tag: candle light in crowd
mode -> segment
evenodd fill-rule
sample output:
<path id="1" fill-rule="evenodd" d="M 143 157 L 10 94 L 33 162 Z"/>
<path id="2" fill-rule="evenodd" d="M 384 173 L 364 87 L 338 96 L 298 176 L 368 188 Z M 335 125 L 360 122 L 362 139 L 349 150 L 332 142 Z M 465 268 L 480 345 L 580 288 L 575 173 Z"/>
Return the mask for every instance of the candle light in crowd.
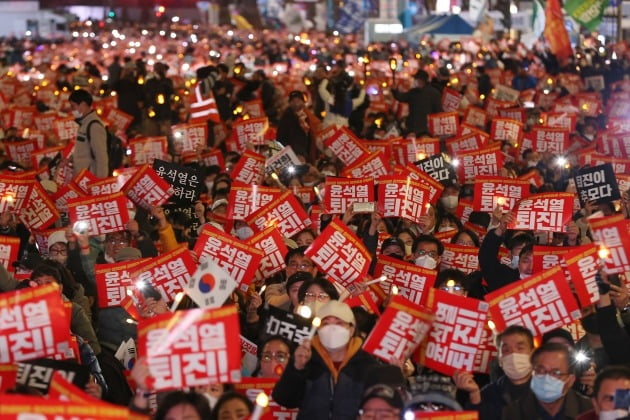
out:
<path id="1" fill-rule="evenodd" d="M 495 324 L 492 320 L 488 320 L 487 322 L 488 328 L 489 328 L 494 331 L 496 329 L 496 325 Z"/>
<path id="2" fill-rule="evenodd" d="M 258 294 L 261 295 L 263 294 L 266 289 L 266 285 L 263 285 L 259 291 Z"/>
<path id="3" fill-rule="evenodd" d="M 366 285 L 367 286 L 378 283 L 382 282 L 388 279 L 389 278 L 385 275 L 383 275 L 375 279 L 369 281 L 365 283 Z"/>
<path id="4" fill-rule="evenodd" d="M 311 340 L 312 340 L 317 330 L 321 324 L 321 319 L 317 317 L 314 317 L 312 321 L 312 325 L 311 329 L 309 333 L 308 339 Z"/>
<path id="5" fill-rule="evenodd" d="M 601 246 L 598 251 L 598 255 L 601 260 L 605 260 L 605 259 L 609 258 L 610 254 L 610 250 L 604 246 Z"/>
<path id="6" fill-rule="evenodd" d="M 269 398 L 264 392 L 260 392 L 256 398 L 256 403 L 255 408 L 250 418 L 250 420 L 259 420 L 261 416 L 264 409 L 268 406 L 269 402 Z"/>
<path id="7" fill-rule="evenodd" d="M 391 290 L 391 294 L 394 295 L 398 295 L 399 291 L 398 287 L 396 285 L 392 285 Z"/>
<path id="8" fill-rule="evenodd" d="M 305 318 L 309 318 L 312 316 L 312 312 L 311 308 L 305 305 L 299 305 L 296 310 L 296 313 L 302 317 Z"/>
<path id="9" fill-rule="evenodd" d="M 184 293 L 182 292 L 178 292 L 180 293 L 177 293 L 170 309 L 171 312 L 174 312 L 177 308 L 179 304 L 183 298 L 184 297 Z"/>

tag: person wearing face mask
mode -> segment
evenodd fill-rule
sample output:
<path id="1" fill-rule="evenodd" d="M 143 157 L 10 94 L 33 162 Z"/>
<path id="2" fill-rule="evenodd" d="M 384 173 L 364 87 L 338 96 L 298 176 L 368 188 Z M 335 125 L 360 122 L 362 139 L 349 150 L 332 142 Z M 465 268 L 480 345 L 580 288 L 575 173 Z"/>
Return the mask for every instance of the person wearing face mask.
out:
<path id="1" fill-rule="evenodd" d="M 457 371 L 454 375 L 453 379 L 457 387 L 469 393 L 469 399 L 465 406 L 466 410 L 475 410 L 479 412 L 479 418 L 486 420 L 500 420 L 503 408 L 529 392 L 532 369 L 530 357 L 534 349 L 533 333 L 528 329 L 518 325 L 511 325 L 496 337 L 499 365 L 503 369 L 504 375 L 480 389 L 470 372 Z"/>
<path id="2" fill-rule="evenodd" d="M 458 205 L 459 199 L 460 187 L 455 183 L 450 182 L 446 184 L 444 189 L 441 195 L 439 203 L 439 207 L 440 213 L 454 213 Z"/>
<path id="3" fill-rule="evenodd" d="M 613 420 L 621 418 L 628 418 L 628 409 L 615 408 L 615 397 L 616 391 L 620 391 L 630 389 L 630 369 L 626 366 L 609 366 L 603 369 L 597 376 L 595 380 L 593 395 L 591 399 L 594 409 L 579 416 L 576 420 Z"/>
<path id="4" fill-rule="evenodd" d="M 109 161 L 107 145 L 107 134 L 105 126 L 97 114 L 92 108 L 93 99 L 90 93 L 83 89 L 73 90 L 68 99 L 72 110 L 73 115 L 79 125 L 72 159 L 73 169 L 76 176 L 82 169 L 87 169 L 98 178 L 104 178 L 109 176 Z"/>
<path id="5" fill-rule="evenodd" d="M 437 232 L 449 232 L 458 231 L 464 228 L 460 220 L 454 214 L 446 212 L 438 215 L 437 222 Z"/>
<path id="6" fill-rule="evenodd" d="M 355 419 L 360 405 L 365 383 L 380 363 L 361 349 L 362 340 L 354 335 L 356 322 L 352 311 L 348 305 L 332 299 L 316 313 L 322 321 L 315 337 L 311 340 L 306 339 L 298 347 L 273 391 L 272 396 L 274 401 L 287 408 L 299 408 L 297 420 L 314 420 L 327 419 L 346 420 Z"/>
<path id="7" fill-rule="evenodd" d="M 528 392 L 519 399 L 510 403 L 503 411 L 503 418 L 511 420 L 525 420 L 559 418 L 565 419 L 574 418 L 588 411 L 593 407 L 591 401 L 573 390 L 572 387 L 576 379 L 572 360 L 575 360 L 570 351 L 565 345 L 558 343 L 546 343 L 534 351 L 531 358 L 533 373 L 530 383 L 531 392 Z"/>
<path id="8" fill-rule="evenodd" d="M 502 244 L 506 239 L 507 226 L 516 219 L 512 211 L 502 215 L 496 228 L 490 230 L 484 239 L 479 250 L 479 264 L 480 270 L 487 283 L 489 291 L 493 291 L 518 280 L 524 276 L 531 275 L 531 257 L 524 258 L 521 262 L 521 255 L 522 251 L 526 245 L 533 244 L 533 239 L 529 234 L 523 233 L 514 236 L 509 240 L 508 245 L 511 255 L 511 261 L 510 265 L 502 264 L 498 257 L 499 250 Z"/>
<path id="9" fill-rule="evenodd" d="M 421 267 L 433 270 L 437 270 L 444 250 L 443 244 L 439 240 L 432 236 L 426 235 L 419 235 L 415 240 L 412 251 L 413 251 L 414 264 Z"/>

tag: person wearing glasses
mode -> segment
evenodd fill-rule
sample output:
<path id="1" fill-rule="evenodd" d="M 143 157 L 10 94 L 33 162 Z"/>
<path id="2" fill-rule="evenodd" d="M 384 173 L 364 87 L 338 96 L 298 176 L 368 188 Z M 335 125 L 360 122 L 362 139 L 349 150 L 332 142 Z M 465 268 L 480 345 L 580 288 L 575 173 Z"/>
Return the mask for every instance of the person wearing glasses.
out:
<path id="1" fill-rule="evenodd" d="M 396 420 L 400 418 L 400 414 L 404 406 L 403 398 L 397 390 L 385 384 L 377 384 L 367 389 L 364 394 L 357 420 Z"/>
<path id="2" fill-rule="evenodd" d="M 571 419 L 592 409 L 591 401 L 573 390 L 572 387 L 576 379 L 571 351 L 564 345 L 559 343 L 546 343 L 534 351 L 531 358 L 533 369 L 533 374 L 530 384 L 531 392 L 526 393 L 523 397 L 509 404 L 503 411 L 503 419 L 515 420 L 554 419 Z"/>
<path id="3" fill-rule="evenodd" d="M 298 291 L 298 300 L 300 305 L 307 305 L 311 310 L 312 314 L 316 314 L 319 309 L 331 300 L 339 300 L 339 294 L 331 282 L 321 277 L 316 277 L 314 278 L 303 282 Z"/>
<path id="4" fill-rule="evenodd" d="M 285 281 L 281 283 L 276 283 L 268 284 L 264 295 L 265 303 L 282 309 L 291 311 L 296 307 L 297 293 L 299 286 L 294 284 L 296 301 L 293 303 L 289 297 L 293 295 L 289 289 L 288 279 L 298 272 L 308 273 L 314 278 L 317 274 L 317 267 L 304 253 L 308 247 L 304 246 L 289 250 L 285 257 L 285 262 L 286 266 L 285 271 Z"/>
<path id="5" fill-rule="evenodd" d="M 260 350 L 258 354 L 259 360 L 259 368 L 254 372 L 253 376 L 265 378 L 280 378 L 288 363 L 291 355 L 291 346 L 287 339 L 278 335 L 268 337 L 259 347 Z"/>
<path id="6" fill-rule="evenodd" d="M 428 269 L 437 270 L 444 250 L 444 246 L 439 240 L 432 236 L 423 234 L 417 237 L 414 243 L 412 251 L 415 265 Z"/>

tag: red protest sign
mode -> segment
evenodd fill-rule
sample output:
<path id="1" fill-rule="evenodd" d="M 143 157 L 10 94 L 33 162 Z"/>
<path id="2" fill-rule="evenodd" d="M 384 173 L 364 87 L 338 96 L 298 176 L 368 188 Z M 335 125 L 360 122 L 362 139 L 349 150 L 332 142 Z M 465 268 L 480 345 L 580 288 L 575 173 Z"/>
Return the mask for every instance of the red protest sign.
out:
<path id="1" fill-rule="evenodd" d="M 602 257 L 606 270 L 610 274 L 615 274 L 630 271 L 630 259 L 628 255 L 628 250 L 630 250 L 630 222 L 621 214 L 616 215 L 589 221 L 589 224 L 596 244 L 602 248 Z"/>
<path id="2" fill-rule="evenodd" d="M 163 160 L 167 152 L 167 140 L 166 136 L 158 136 L 154 137 L 145 137 L 129 139 L 129 143 L 128 146 L 131 151 L 130 158 L 131 164 L 135 166 L 146 164 L 152 165 L 155 159 Z"/>
<path id="3" fill-rule="evenodd" d="M 537 336 L 541 336 L 546 332 L 563 326 L 581 317 L 581 313 L 569 287 L 561 267 L 557 266 L 527 278 L 510 284 L 486 295 L 485 299 L 490 306 L 489 311 L 498 331 L 503 331 L 508 325 L 519 325 L 527 327 Z"/>
<path id="4" fill-rule="evenodd" d="M 199 256 L 200 260 L 206 257 L 213 259 L 221 267 L 237 282 L 242 290 L 246 291 L 254 277 L 264 255 L 262 251 L 255 247 L 247 243 L 242 242 L 211 225 L 205 225 L 194 247 L 194 252 Z"/>
<path id="5" fill-rule="evenodd" d="M 236 181 L 232 185 L 228 197 L 228 202 L 226 218 L 232 220 L 244 220 L 250 215 L 280 196 L 283 192 L 278 188 L 255 185 L 249 185 Z"/>
<path id="6" fill-rule="evenodd" d="M 56 135 L 59 141 L 66 142 L 76 138 L 78 131 L 79 126 L 72 116 L 65 118 L 59 118 L 54 120 L 53 124 L 53 128 Z"/>
<path id="7" fill-rule="evenodd" d="M 569 148 L 569 136 L 570 132 L 564 128 L 558 128 L 542 126 L 533 126 L 531 132 L 533 142 L 533 146 L 532 149 L 537 152 L 547 152 L 555 154 L 562 154 Z"/>
<path id="8" fill-rule="evenodd" d="M 158 175 L 156 171 L 147 164 L 142 166 L 123 186 L 122 190 L 133 203 L 142 208 L 149 210 L 155 206 L 159 206 L 167 202 L 173 193 L 173 189 L 169 183 Z"/>
<path id="9" fill-rule="evenodd" d="M 383 217 L 401 217 L 414 222 L 419 223 L 422 216 L 427 214 L 427 210 L 430 200 L 430 189 L 428 185 L 419 181 L 412 180 L 410 177 L 398 176 L 381 176 L 378 180 L 378 198 L 379 196 L 378 208 Z"/>
<path id="10" fill-rule="evenodd" d="M 301 204 L 290 191 L 286 191 L 278 197 L 248 216 L 245 220 L 249 226 L 256 231 L 260 231 L 270 226 L 276 226 L 284 237 L 290 237 L 296 234 L 310 225 L 311 221 L 308 215 Z"/>
<path id="11" fill-rule="evenodd" d="M 435 315 L 427 307 L 419 306 L 400 296 L 394 296 L 392 300 L 378 320 L 371 332 L 363 344 L 363 350 L 388 363 L 393 359 L 400 360 L 406 360 L 421 343 L 430 329 Z"/>
<path id="12" fill-rule="evenodd" d="M 70 338 L 69 319 L 65 310 L 58 285 L 55 283 L 11 292 L 3 293 L 0 299 L 0 346 L 3 350 L 0 354 L 0 363 L 10 363 L 50 356 L 60 353 L 69 346 Z"/>
<path id="13" fill-rule="evenodd" d="M 460 245 L 449 243 L 444 243 L 444 251 L 441 257 L 441 267 L 444 268 L 456 269 L 468 274 L 479 269 L 479 263 L 478 258 L 479 248 L 472 246 Z"/>
<path id="14" fill-rule="evenodd" d="M 515 145 L 521 142 L 524 132 L 523 123 L 509 118 L 493 118 L 492 121 L 490 134 L 493 139 L 507 141 L 514 145 Z"/>
<path id="15" fill-rule="evenodd" d="M 307 249 L 304 254 L 317 265 L 319 269 L 351 292 L 354 288 L 351 283 L 362 280 L 366 275 L 371 261 L 370 254 L 361 241 L 344 223 L 337 219 L 333 219 L 323 232 L 319 235 Z"/>
<path id="16" fill-rule="evenodd" d="M 577 121 L 577 114 L 573 113 L 561 112 L 541 112 L 539 123 L 544 126 L 567 129 L 571 132 L 575 132 Z"/>
<path id="17" fill-rule="evenodd" d="M 145 264 L 151 260 L 148 258 L 141 259 L 116 263 L 100 264 L 96 264 L 95 269 L 95 275 L 97 290 L 97 300 L 99 308 L 105 308 L 109 307 L 120 306 L 122 301 L 135 286 L 130 273 L 137 271 L 140 265 Z"/>
<path id="18" fill-rule="evenodd" d="M 21 178 L 4 176 L 0 183 L 0 212 L 15 211 L 23 207 L 30 196 L 31 188 L 34 182 L 33 180 L 19 179 Z"/>
<path id="19" fill-rule="evenodd" d="M 428 114 L 428 128 L 431 135 L 440 137 L 447 136 L 451 136 L 457 133 L 459 125 L 459 114 L 456 112 L 444 112 L 440 113 Z"/>
<path id="20" fill-rule="evenodd" d="M 540 176 L 539 172 L 535 170 L 530 170 L 530 171 L 524 174 L 517 178 L 518 179 L 527 180 L 529 183 L 537 188 L 539 188 L 544 184 L 543 180 Z"/>
<path id="21" fill-rule="evenodd" d="M 413 413 L 413 419 L 416 420 L 425 419 L 448 420 L 478 420 L 480 414 L 476 411 L 460 411 L 462 412 L 446 411 L 432 412 L 422 411 L 414 412 L 408 411 L 405 413 Z"/>
<path id="22" fill-rule="evenodd" d="M 510 229 L 534 230 L 543 231 L 560 232 L 564 231 L 564 227 L 571 219 L 573 212 L 574 193 L 544 193 L 533 195 L 518 202 L 514 209 L 515 217 L 515 223 L 509 226 Z"/>
<path id="23" fill-rule="evenodd" d="M 241 156 L 231 172 L 233 181 L 238 181 L 247 184 L 261 184 L 264 178 L 265 172 L 265 157 L 250 150 L 246 150 Z"/>
<path id="24" fill-rule="evenodd" d="M 480 342 L 477 346 L 477 350 L 473 364 L 473 372 L 484 373 L 490 373 L 491 361 L 497 357 L 498 352 L 495 343 L 495 336 L 487 323 L 484 326 Z"/>
<path id="25" fill-rule="evenodd" d="M 599 258 L 597 246 L 590 244 L 574 248 L 561 257 L 566 264 L 569 275 L 581 306 L 585 307 L 597 302 L 600 298 L 599 291 L 596 280 L 596 275 L 599 269 Z"/>
<path id="26" fill-rule="evenodd" d="M 526 110 L 521 107 L 514 107 L 510 108 L 503 108 L 498 110 L 499 116 L 502 118 L 510 119 L 523 124 L 526 122 Z M 510 139 L 505 139 L 508 140 Z"/>
<path id="27" fill-rule="evenodd" d="M 15 272 L 15 267 L 11 264 L 17 260 L 17 258 L 20 245 L 20 237 L 0 236 L 0 264 L 5 267 L 6 270 L 10 272 Z M 46 248 L 46 252 L 43 254 L 48 254 L 48 248 Z"/>
<path id="28" fill-rule="evenodd" d="M 475 152 L 463 153 L 458 156 L 457 174 L 461 183 L 468 183 L 473 182 L 476 177 L 481 176 L 498 176 L 503 165 L 503 154 L 500 148 L 500 142 Z"/>
<path id="29" fill-rule="evenodd" d="M 7 390 L 15 387 L 17 379 L 18 368 L 17 364 L 2 364 L 0 367 L 0 395 L 5 394 Z"/>
<path id="30" fill-rule="evenodd" d="M 462 94 L 453 89 L 445 88 L 442 93 L 441 101 L 442 105 L 442 109 L 446 112 L 450 112 L 457 111 L 460 105 L 463 98 Z"/>
<path id="31" fill-rule="evenodd" d="M 451 156 L 455 156 L 459 154 L 468 152 L 475 151 L 483 147 L 484 145 L 481 141 L 480 136 L 474 133 L 470 133 L 465 135 L 448 139 L 446 142 L 446 146 Z"/>
<path id="32" fill-rule="evenodd" d="M 82 189 L 84 193 L 88 194 L 90 193 L 88 185 L 89 183 L 97 180 L 98 178 L 86 168 L 78 172 L 73 179 L 73 182 Z"/>
<path id="33" fill-rule="evenodd" d="M 485 128 L 486 124 L 489 119 L 489 115 L 486 111 L 482 109 L 477 107 L 469 106 L 466 110 L 463 117 L 462 124 L 467 124 L 478 127 Z"/>
<path id="34" fill-rule="evenodd" d="M 114 132 L 126 132 L 129 127 L 133 121 L 134 117 L 117 108 L 111 108 L 104 119 L 108 124 Z"/>
<path id="35" fill-rule="evenodd" d="M 226 168 L 222 152 L 218 149 L 214 149 L 207 152 L 201 154 L 200 157 L 201 163 L 205 166 L 211 166 L 215 165 L 222 169 Z"/>
<path id="36" fill-rule="evenodd" d="M 22 165 L 26 167 L 31 167 L 31 157 L 34 151 L 38 149 L 36 140 L 25 140 L 27 141 L 13 142 L 4 142 L 5 150 L 7 155 L 9 159 Z"/>
<path id="37" fill-rule="evenodd" d="M 597 150 L 601 153 L 605 155 L 626 159 L 630 156 L 630 133 L 602 133 L 596 141 L 597 143 Z"/>
<path id="38" fill-rule="evenodd" d="M 353 165 L 356 162 L 366 157 L 371 153 L 364 147 L 355 135 L 346 127 L 342 127 L 336 131 L 333 135 L 324 141 L 324 146 L 330 150 L 332 154 L 342 161 L 347 166 Z"/>
<path id="39" fill-rule="evenodd" d="M 181 124 L 172 126 L 173 143 L 177 147 L 184 153 L 193 152 L 206 146 L 208 135 L 208 127 L 206 122 L 199 123 Z"/>
<path id="40" fill-rule="evenodd" d="M 353 203 L 363 203 L 374 202 L 374 182 L 373 178 L 350 179 L 346 178 L 326 177 L 325 189 L 324 206 L 328 214 L 344 214 L 347 208 L 352 207 Z"/>
<path id="41" fill-rule="evenodd" d="M 85 222 L 85 226 L 89 235 L 99 235 L 124 230 L 127 222 L 129 221 L 129 214 L 126 208 L 126 199 L 124 195 L 120 193 L 89 198 L 80 198 L 68 200 L 69 219 L 73 225 L 78 222 Z"/>
<path id="42" fill-rule="evenodd" d="M 558 246 L 550 246 L 534 245 L 532 259 L 532 273 L 538 273 L 555 266 L 559 266 L 563 268 L 565 274 L 567 274 L 566 267 L 563 257 L 566 253 L 574 250 L 578 247 Z"/>
<path id="43" fill-rule="evenodd" d="M 35 230 L 40 230 L 45 229 L 59 219 L 60 214 L 53 201 L 43 188 L 39 182 L 32 181 L 30 192 L 28 198 L 20 209 L 18 214 L 21 222 L 30 229 Z"/>
<path id="44" fill-rule="evenodd" d="M 452 294 L 448 292 L 430 288 L 426 306 L 436 315 L 427 339 L 422 345 L 422 350 L 420 354 L 420 363 L 424 366 L 450 376 L 457 370 L 473 371 L 477 347 L 481 342 L 486 322 L 488 307 L 487 302 Z"/>
<path id="45" fill-rule="evenodd" d="M 313 187 L 299 187 L 294 185 L 289 188 L 296 197 L 297 197 L 299 201 L 306 205 L 314 202 L 316 195 L 314 191 Z"/>
<path id="46" fill-rule="evenodd" d="M 232 124 L 233 135 L 236 139 L 236 143 L 237 151 L 245 151 L 248 145 L 265 145 L 265 134 L 269 127 L 268 119 L 265 117 L 263 118 L 252 118 L 245 120 L 240 120 Z"/>
<path id="47" fill-rule="evenodd" d="M 473 210 L 490 213 L 493 212 L 497 205 L 500 205 L 504 211 L 510 211 L 516 204 L 520 200 L 530 195 L 530 186 L 529 181 L 525 180 L 501 177 L 477 177 L 475 180 L 474 189 Z"/>
<path id="48" fill-rule="evenodd" d="M 152 387 L 156 390 L 165 390 L 216 383 L 239 382 L 241 378 L 241 356 L 240 331 L 238 314 L 235 304 L 217 309 L 193 309 L 164 314 L 148 319 L 140 320 L 138 327 L 138 356 L 146 356 L 149 370 L 155 381 Z"/>
<path id="49" fill-rule="evenodd" d="M 84 420 L 123 420 L 132 419 L 137 420 L 149 418 L 144 416 L 132 416 L 127 408 L 115 405 L 104 403 L 98 403 L 99 400 L 93 399 L 88 403 L 84 402 L 70 402 L 43 398 L 40 396 L 33 396 L 4 394 L 0 394 L 0 420 L 7 420 L 31 419 L 44 420 L 57 420 L 61 419 Z"/>
<path id="50" fill-rule="evenodd" d="M 181 292 L 188 282 L 192 274 L 196 271 L 197 265 L 187 248 L 182 246 L 175 249 L 169 252 L 150 259 L 135 270 L 130 275 L 137 289 L 141 289 L 143 284 L 151 285 L 155 289 L 161 294 L 164 300 L 168 302 L 174 300 L 177 293 Z"/>
<path id="51" fill-rule="evenodd" d="M 67 202 L 74 199 L 87 197 L 87 194 L 78 186 L 74 182 L 70 182 L 59 188 L 55 194 L 51 197 L 54 201 L 56 207 L 59 211 L 63 212 L 67 212 L 68 210 Z"/>
<path id="52" fill-rule="evenodd" d="M 35 128 L 40 131 L 50 133 L 48 132 L 53 132 L 54 128 L 53 127 L 54 121 L 58 118 L 58 114 L 53 112 L 53 113 L 40 114 L 35 116 L 34 119 Z"/>
<path id="53" fill-rule="evenodd" d="M 375 291 L 369 288 L 367 290 L 357 295 L 352 296 L 344 300 L 344 304 L 345 303 L 352 308 L 355 307 L 362 307 L 372 314 L 380 315 L 379 307 L 383 300 Z"/>
<path id="54" fill-rule="evenodd" d="M 431 176 L 414 165 L 408 164 L 404 167 L 398 167 L 394 168 L 394 173 L 398 175 L 407 176 L 413 180 L 421 182 L 429 187 L 429 202 L 434 203 L 441 194 L 444 189 L 444 185 Z"/>
<path id="55" fill-rule="evenodd" d="M 400 139 L 393 143 L 393 151 L 396 162 L 401 165 L 408 165 L 419 160 L 423 160 L 429 156 L 439 154 L 440 148 L 440 142 L 439 138 L 424 137 L 417 139 L 413 137 L 410 139 Z"/>
<path id="56" fill-rule="evenodd" d="M 353 178 L 378 177 L 382 175 L 386 175 L 390 172 L 389 159 L 381 152 L 377 151 L 357 161 L 353 164 L 346 167 L 342 170 L 342 175 Z"/>
<path id="57" fill-rule="evenodd" d="M 116 193 L 120 191 L 120 186 L 117 177 L 109 177 L 105 178 L 100 178 L 96 180 L 88 182 L 87 186 L 89 195 L 93 196 L 106 195 Z"/>
<path id="58" fill-rule="evenodd" d="M 390 257 L 380 255 L 377 261 L 374 271 L 374 277 L 386 276 L 389 281 L 380 284 L 385 291 L 389 291 L 389 287 L 396 285 L 399 291 L 399 295 L 418 305 L 422 304 L 426 301 L 428 289 L 434 285 L 437 274 L 436 271 L 417 266 L 413 264 Z"/>
<path id="59" fill-rule="evenodd" d="M 240 383 L 234 384 L 235 391 L 245 396 L 254 403 L 259 393 L 264 392 L 269 398 L 268 406 L 262 410 L 261 420 L 294 419 L 299 411 L 298 409 L 289 409 L 281 406 L 274 401 L 271 397 L 274 388 L 278 380 L 274 378 L 243 378 Z"/>
<path id="60" fill-rule="evenodd" d="M 288 251 L 281 235 L 277 228 L 272 226 L 256 234 L 247 240 L 247 244 L 260 250 L 264 255 L 257 266 L 256 275 L 256 279 L 264 279 L 269 277 L 278 272 L 283 270 L 286 266 L 284 258 Z"/>
<path id="61" fill-rule="evenodd" d="M 473 202 L 466 200 L 460 200 L 458 201 L 458 205 L 455 211 L 455 214 L 458 218 L 463 224 L 468 223 L 470 216 L 474 210 L 473 209 Z"/>

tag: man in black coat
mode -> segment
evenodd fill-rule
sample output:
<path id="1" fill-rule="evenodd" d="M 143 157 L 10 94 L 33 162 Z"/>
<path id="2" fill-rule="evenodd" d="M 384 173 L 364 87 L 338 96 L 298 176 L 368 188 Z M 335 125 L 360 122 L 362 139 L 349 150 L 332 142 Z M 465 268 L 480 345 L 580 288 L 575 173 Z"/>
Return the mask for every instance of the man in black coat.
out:
<path id="1" fill-rule="evenodd" d="M 276 139 L 285 146 L 291 146 L 296 155 L 301 156 L 308 162 L 314 162 L 316 152 L 315 143 L 313 135 L 318 128 L 313 125 L 319 125 L 315 116 L 310 113 L 305 107 L 305 98 L 304 93 L 297 91 L 292 91 L 289 96 L 289 106 L 285 111 L 278 124 Z"/>
<path id="2" fill-rule="evenodd" d="M 420 70 L 414 75 L 416 86 L 406 92 L 399 92 L 396 88 L 392 90 L 392 94 L 397 101 L 409 104 L 409 114 L 406 120 L 407 132 L 413 133 L 417 136 L 428 135 L 428 116 L 429 114 L 442 112 L 441 99 L 440 92 L 432 86 L 428 84 L 429 77 L 427 72 Z"/>

